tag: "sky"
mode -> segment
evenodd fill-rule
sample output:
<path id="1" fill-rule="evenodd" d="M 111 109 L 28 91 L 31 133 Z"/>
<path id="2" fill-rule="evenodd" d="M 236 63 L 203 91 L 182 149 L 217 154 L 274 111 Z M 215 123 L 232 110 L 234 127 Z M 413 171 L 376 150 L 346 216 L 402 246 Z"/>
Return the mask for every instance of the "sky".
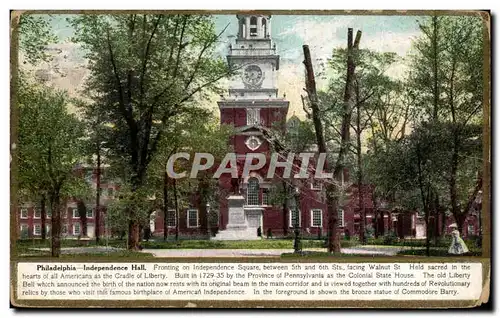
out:
<path id="1" fill-rule="evenodd" d="M 278 53 L 280 57 L 280 67 L 278 75 L 279 97 L 285 93 L 290 103 L 289 117 L 296 113 L 300 118 L 304 116 L 300 95 L 304 93 L 304 75 L 302 44 L 309 44 L 316 74 L 321 71 L 320 64 L 330 57 L 334 48 L 347 46 L 347 28 L 363 31 L 359 48 L 366 48 L 381 52 L 394 52 L 403 58 L 394 66 L 388 70 L 389 75 L 396 77 L 401 77 L 405 75 L 406 65 L 404 59 L 410 51 L 412 40 L 420 34 L 417 21 L 424 17 L 412 16 L 341 15 L 273 15 L 271 19 L 271 38 L 276 44 Z M 67 15 L 52 15 L 52 27 L 60 41 L 55 47 L 59 53 L 49 65 L 42 66 L 49 75 L 55 86 L 68 90 L 70 94 L 77 96 L 88 73 L 82 51 L 78 46 L 70 41 L 73 31 L 66 21 Z M 229 15 L 215 15 L 216 32 L 220 32 L 229 25 L 222 37 L 217 50 L 222 55 L 227 54 L 229 45 L 234 40 L 237 33 L 237 20 L 235 14 Z M 327 81 L 317 78 L 318 89 L 324 88 Z M 209 107 L 217 110 L 216 99 L 211 101 Z"/>

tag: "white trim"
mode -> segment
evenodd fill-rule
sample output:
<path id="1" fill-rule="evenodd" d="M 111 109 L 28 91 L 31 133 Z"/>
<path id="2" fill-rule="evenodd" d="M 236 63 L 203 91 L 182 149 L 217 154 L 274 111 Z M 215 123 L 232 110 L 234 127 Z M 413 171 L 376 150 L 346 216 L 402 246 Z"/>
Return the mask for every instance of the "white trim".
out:
<path id="1" fill-rule="evenodd" d="M 338 215 L 337 218 L 338 216 L 338 227 L 345 227 L 345 211 L 343 209 L 339 209 L 337 213 L 342 215 L 340 219 Z"/>
<path id="2" fill-rule="evenodd" d="M 187 224 L 187 228 L 198 228 L 199 226 L 199 213 L 198 209 L 187 209 L 186 218 Z M 197 225 L 195 226 L 190 226 L 189 219 L 189 215 L 191 211 L 196 211 L 196 215 Z"/>
<path id="3" fill-rule="evenodd" d="M 41 224 L 33 224 L 33 235 L 41 235 Z M 40 230 L 38 234 L 36 232 L 37 226 L 38 226 Z"/>
<path id="4" fill-rule="evenodd" d="M 311 227 L 317 227 L 322 228 L 323 224 L 323 211 L 322 209 L 314 208 L 316 209 L 311 209 L 310 213 L 311 219 Z M 320 213 L 320 224 L 318 225 L 314 225 L 314 213 L 315 211 L 319 211 Z"/>
<path id="5" fill-rule="evenodd" d="M 247 125 L 259 125 L 260 123 L 260 108 L 246 108 L 246 121 Z"/>
<path id="6" fill-rule="evenodd" d="M 29 233 L 29 225 L 25 223 L 21 224 L 20 225 L 20 232 L 21 236 L 23 232 L 23 227 L 27 230 L 25 231 Z"/>
<path id="7" fill-rule="evenodd" d="M 323 189 L 322 184 L 322 183 L 317 180 L 313 180 L 310 185 L 310 189 L 312 190 L 321 191 Z M 319 187 L 315 187 L 315 181 L 317 181 L 319 185 Z"/>
<path id="8" fill-rule="evenodd" d="M 75 207 L 73 207 L 72 210 L 72 218 L 75 219 L 80 219 L 80 217 L 78 213 L 78 209 Z M 76 217 L 75 215 L 76 212 Z"/>
<path id="9" fill-rule="evenodd" d="M 167 228 L 176 228 L 177 222 L 176 213 L 175 209 L 169 209 L 168 208 L 166 217 L 167 219 Z M 173 212 L 173 215 L 174 225 L 169 225 L 169 213 L 172 212 Z"/>
<path id="10" fill-rule="evenodd" d="M 72 229 L 72 234 L 75 235 L 81 235 L 81 224 L 78 222 L 74 223 L 73 222 Z M 77 234 L 75 230 L 76 230 L 76 225 L 80 226 L 79 227 L 79 231 Z"/>
<path id="11" fill-rule="evenodd" d="M 292 211 L 293 210 L 289 209 L 289 227 L 291 228 L 295 228 L 295 224 L 292 224 Z M 302 225 L 301 215 L 301 211 L 299 210 L 298 209 L 299 226 L 300 229 Z"/>
<path id="12" fill-rule="evenodd" d="M 87 208 L 86 211 L 86 217 L 89 218 L 93 218 L 95 217 L 95 213 L 94 208 Z M 88 215 L 89 209 L 91 212 L 91 216 Z"/>
<path id="13" fill-rule="evenodd" d="M 41 208 L 35 207 L 33 207 L 33 219 L 41 219 Z M 38 218 L 37 216 L 37 210 L 39 214 Z"/>
<path id="14" fill-rule="evenodd" d="M 20 219 L 28 219 L 29 215 L 28 210 L 28 208 L 20 208 Z M 23 217 L 23 211 L 25 211 L 26 215 L 27 216 Z"/>

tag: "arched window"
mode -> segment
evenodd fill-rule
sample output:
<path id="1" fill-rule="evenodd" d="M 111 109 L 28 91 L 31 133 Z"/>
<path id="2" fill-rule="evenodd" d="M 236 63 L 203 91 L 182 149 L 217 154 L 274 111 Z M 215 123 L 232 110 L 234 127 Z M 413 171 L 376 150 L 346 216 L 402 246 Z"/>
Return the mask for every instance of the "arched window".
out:
<path id="1" fill-rule="evenodd" d="M 247 195 L 247 205 L 259 205 L 259 182 L 257 178 L 253 177 L 248 180 Z"/>
<path id="2" fill-rule="evenodd" d="M 253 17 L 250 18 L 250 36 L 257 36 L 257 18 L 253 16 Z"/>

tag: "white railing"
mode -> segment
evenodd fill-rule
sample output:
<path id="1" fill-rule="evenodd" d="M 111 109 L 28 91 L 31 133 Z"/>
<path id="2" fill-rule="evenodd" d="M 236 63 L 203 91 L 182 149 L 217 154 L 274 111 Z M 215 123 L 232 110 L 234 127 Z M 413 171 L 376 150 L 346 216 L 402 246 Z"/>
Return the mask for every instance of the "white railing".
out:
<path id="1" fill-rule="evenodd" d="M 275 49 L 261 48 L 246 48 L 242 49 L 232 48 L 229 51 L 231 55 L 240 56 L 258 56 L 273 55 L 277 52 L 276 51 Z"/>

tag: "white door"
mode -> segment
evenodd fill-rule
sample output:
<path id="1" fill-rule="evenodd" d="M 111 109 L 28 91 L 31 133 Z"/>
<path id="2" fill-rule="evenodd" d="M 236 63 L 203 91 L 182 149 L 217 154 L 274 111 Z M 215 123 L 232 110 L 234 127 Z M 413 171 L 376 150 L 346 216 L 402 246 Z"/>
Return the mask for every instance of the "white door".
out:
<path id="1" fill-rule="evenodd" d="M 87 227 L 87 234 L 89 238 L 93 238 L 95 235 L 95 228 L 94 224 L 88 224 Z"/>

